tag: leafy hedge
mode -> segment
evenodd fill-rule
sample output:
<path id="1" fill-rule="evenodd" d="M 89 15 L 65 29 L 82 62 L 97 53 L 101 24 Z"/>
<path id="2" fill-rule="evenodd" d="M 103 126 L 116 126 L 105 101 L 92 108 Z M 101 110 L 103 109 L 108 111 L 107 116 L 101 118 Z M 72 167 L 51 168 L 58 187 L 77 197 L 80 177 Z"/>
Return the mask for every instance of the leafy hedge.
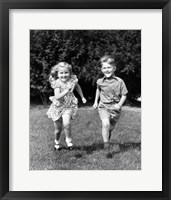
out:
<path id="1" fill-rule="evenodd" d="M 62 61 L 66 61 L 72 65 L 74 73 L 78 76 L 80 85 L 81 85 L 86 97 L 91 99 L 95 96 L 96 80 L 102 76 L 99 63 L 99 59 L 106 54 L 114 55 L 116 61 L 117 67 L 116 75 L 122 78 L 125 82 L 128 88 L 130 97 L 140 95 L 141 91 L 141 30 L 30 30 L 30 83 L 31 99 L 37 98 L 39 96 L 44 104 L 46 104 L 49 96 L 53 92 L 49 85 L 48 78 L 51 67 L 57 63 Z"/>

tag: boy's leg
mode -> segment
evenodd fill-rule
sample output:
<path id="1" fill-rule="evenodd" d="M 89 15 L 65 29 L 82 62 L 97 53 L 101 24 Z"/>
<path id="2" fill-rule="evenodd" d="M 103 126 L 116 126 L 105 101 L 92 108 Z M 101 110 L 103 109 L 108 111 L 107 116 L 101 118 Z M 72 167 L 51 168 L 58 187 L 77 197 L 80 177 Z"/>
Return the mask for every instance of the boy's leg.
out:
<path id="1" fill-rule="evenodd" d="M 110 123 L 109 134 L 109 141 L 110 141 L 112 133 L 112 132 L 114 129 L 116 125 L 117 121 L 114 119 L 110 119 Z"/>
<path id="2" fill-rule="evenodd" d="M 102 135 L 104 143 L 108 143 L 109 141 L 109 134 L 110 124 L 110 120 L 107 118 L 103 118 L 102 121 Z"/>
<path id="3" fill-rule="evenodd" d="M 104 148 L 107 149 L 109 148 L 109 137 L 110 121 L 110 114 L 106 111 L 108 110 L 103 109 L 99 109 L 99 115 L 102 122 L 102 135 L 104 144 Z"/>
<path id="4" fill-rule="evenodd" d="M 72 147 L 73 146 L 72 142 L 71 133 L 71 115 L 67 114 L 65 114 L 62 116 L 63 122 L 63 126 L 66 138 L 66 142 L 68 147 Z"/>
<path id="5" fill-rule="evenodd" d="M 55 140 L 55 149 L 59 149 L 60 147 L 59 143 L 60 145 L 60 138 L 62 130 L 62 118 L 60 118 L 60 119 L 54 122 L 54 126 L 55 130 L 54 132 Z"/>
<path id="6" fill-rule="evenodd" d="M 110 123 L 109 136 L 109 140 L 110 140 L 112 132 L 114 129 L 116 125 L 116 124 L 118 121 L 120 117 L 121 112 L 119 111 L 115 111 L 113 110 L 111 115 L 110 116 Z"/>

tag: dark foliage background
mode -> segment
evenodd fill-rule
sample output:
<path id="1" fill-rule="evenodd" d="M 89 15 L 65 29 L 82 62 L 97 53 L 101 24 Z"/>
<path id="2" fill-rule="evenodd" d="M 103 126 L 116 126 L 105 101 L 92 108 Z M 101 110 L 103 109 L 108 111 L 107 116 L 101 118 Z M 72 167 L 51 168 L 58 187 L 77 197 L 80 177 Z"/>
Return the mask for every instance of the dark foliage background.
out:
<path id="1" fill-rule="evenodd" d="M 100 68 L 99 59 L 106 54 L 109 54 L 115 57 L 117 68 L 116 75 L 122 78 L 126 83 L 129 93 L 128 99 L 130 100 L 140 96 L 141 92 L 141 30 L 31 30 L 30 33 L 30 92 L 31 102 L 40 101 L 44 104 L 48 104 L 48 98 L 53 92 L 49 84 L 48 79 L 51 67 L 58 63 L 58 62 L 65 61 L 71 64 L 73 68 L 73 72 L 77 75 L 84 94 L 89 101 L 94 100 L 97 79 L 102 76 Z"/>

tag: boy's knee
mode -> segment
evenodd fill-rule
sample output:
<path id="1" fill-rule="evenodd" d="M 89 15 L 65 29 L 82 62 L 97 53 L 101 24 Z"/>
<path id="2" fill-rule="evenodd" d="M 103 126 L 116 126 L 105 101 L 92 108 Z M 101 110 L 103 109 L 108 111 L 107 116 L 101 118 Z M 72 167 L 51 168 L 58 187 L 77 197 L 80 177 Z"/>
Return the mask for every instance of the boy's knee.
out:
<path id="1" fill-rule="evenodd" d="M 110 126 L 110 121 L 107 119 L 103 119 L 102 122 L 102 126 L 106 128 L 109 128 Z"/>

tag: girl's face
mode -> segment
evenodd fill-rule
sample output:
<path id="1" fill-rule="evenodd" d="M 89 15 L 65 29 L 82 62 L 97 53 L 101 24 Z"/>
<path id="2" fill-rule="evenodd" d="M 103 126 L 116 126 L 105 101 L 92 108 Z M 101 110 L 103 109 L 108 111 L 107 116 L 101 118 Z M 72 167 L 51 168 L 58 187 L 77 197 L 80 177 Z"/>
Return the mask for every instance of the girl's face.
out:
<path id="1" fill-rule="evenodd" d="M 63 82 L 67 82 L 69 80 L 70 76 L 70 72 L 68 68 L 64 67 L 59 67 L 58 72 L 58 78 Z"/>
<path id="2" fill-rule="evenodd" d="M 104 75 L 108 78 L 111 78 L 109 77 L 113 76 L 114 73 L 116 69 L 116 67 L 112 65 L 105 62 L 102 64 L 102 66 L 101 70 Z"/>

